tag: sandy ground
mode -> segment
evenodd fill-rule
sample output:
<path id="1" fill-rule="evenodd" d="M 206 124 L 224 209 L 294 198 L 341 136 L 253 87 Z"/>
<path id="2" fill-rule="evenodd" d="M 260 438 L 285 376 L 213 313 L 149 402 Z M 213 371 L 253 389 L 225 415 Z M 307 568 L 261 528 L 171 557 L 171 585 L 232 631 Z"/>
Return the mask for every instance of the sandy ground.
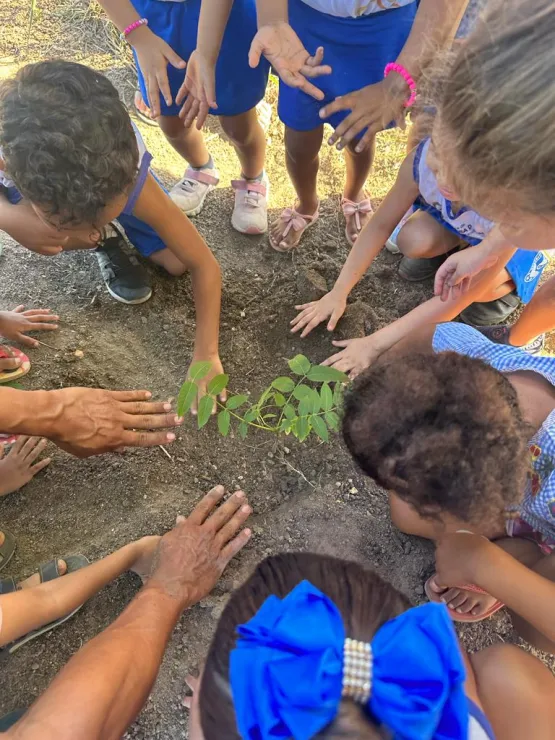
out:
<path id="1" fill-rule="evenodd" d="M 256 434 L 244 440 L 219 437 L 213 423 L 200 432 L 188 421 L 170 451 L 171 460 L 158 448 L 80 461 L 52 448 L 53 462 L 47 472 L 0 504 L 0 523 L 17 535 L 18 551 L 8 570 L 17 577 L 29 574 L 36 564 L 51 557 L 80 552 L 95 560 L 138 536 L 166 531 L 178 513 L 187 513 L 203 492 L 216 483 L 247 490 L 255 511 L 252 542 L 229 569 L 213 594 L 184 615 L 173 635 L 154 691 L 128 737 L 173 739 L 187 737 L 187 715 L 181 705 L 186 674 L 197 669 L 228 595 L 263 556 L 284 550 L 315 550 L 370 563 L 417 603 L 423 600 L 423 582 L 433 569 L 432 545 L 396 532 L 390 524 L 385 493 L 361 477 L 337 437 L 328 445 L 313 441 L 303 444 Z M 79 253 L 48 259 L 26 252 L 0 233 L 5 250 L 0 262 L 3 308 L 21 303 L 49 307 L 62 317 L 60 332 L 47 338 L 56 350 L 43 347 L 32 352 L 33 372 L 22 381 L 23 388 L 55 388 L 74 385 L 151 389 L 159 399 L 176 396 L 191 358 L 194 314 L 188 277 L 172 280 L 151 268 L 155 296 L 145 306 L 129 307 L 114 302 L 103 288 L 93 254 Z M 206 134 L 222 181 L 195 223 L 222 264 L 224 279 L 221 353 L 235 391 L 257 393 L 286 368 L 285 360 L 301 351 L 317 362 L 329 354 L 331 343 L 324 329 L 303 341 L 288 334 L 288 322 L 295 314 L 293 305 L 307 296 L 307 271 L 316 269 L 331 287 L 348 252 L 339 204 L 343 178 L 342 158 L 333 150 L 323 149 L 320 182 L 322 217 L 306 236 L 301 250 L 285 257 L 270 250 L 265 239 L 243 237 L 231 229 L 232 194 L 228 182 L 238 173 L 235 155 L 212 121 Z M 28 61 L 57 55 L 90 64 L 108 74 L 129 104 L 134 90 L 133 71 L 115 36 L 106 37 L 106 26 L 95 8 L 80 2 L 36 1 L 30 24 L 30 1 L 16 0 L 0 9 L 0 79 Z M 0 713 L 31 704 L 76 649 L 106 627 L 121 611 L 139 587 L 138 578 L 126 574 L 89 602 L 67 625 L 23 648 L 5 663 Z M 397 258 L 384 253 L 353 293 L 354 306 L 339 328 L 340 336 L 362 335 L 405 313 L 430 294 L 431 285 L 410 286 L 397 276 Z M 376 205 L 391 185 L 404 150 L 404 135 L 396 132 L 379 136 L 376 165 L 368 186 Z M 272 183 L 271 212 L 291 204 L 294 195 L 283 165 L 282 128 L 274 114 L 269 133 L 268 171 Z M 472 650 L 495 642 L 516 640 L 508 616 L 501 612 L 487 623 L 459 628 L 464 643 Z M 140 126 L 154 159 L 154 170 L 168 185 L 181 174 L 183 165 L 157 129 Z M 269 85 L 268 101 L 275 104 L 276 85 Z M 83 350 L 83 360 L 75 358 L 75 349 Z"/>

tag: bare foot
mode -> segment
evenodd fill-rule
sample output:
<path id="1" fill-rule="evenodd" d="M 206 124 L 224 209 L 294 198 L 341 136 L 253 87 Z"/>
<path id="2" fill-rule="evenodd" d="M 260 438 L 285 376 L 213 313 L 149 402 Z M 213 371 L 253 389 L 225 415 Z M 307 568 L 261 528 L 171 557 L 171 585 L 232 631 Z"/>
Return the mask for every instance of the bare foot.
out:
<path id="1" fill-rule="evenodd" d="M 33 477 L 51 462 L 50 456 L 34 463 L 42 453 L 47 445 L 47 440 L 36 437 L 21 436 L 12 447 L 8 454 L 4 457 L 4 445 L 0 446 L 0 496 L 6 495 L 19 489 L 29 482 Z"/>
<path id="2" fill-rule="evenodd" d="M 350 204 L 343 202 L 343 210 L 346 222 L 346 232 L 348 236 L 348 241 L 355 243 L 362 230 L 373 214 L 372 207 L 368 195 L 362 191 L 352 202 L 356 207 L 350 206 Z"/>
<path id="3" fill-rule="evenodd" d="M 137 550 L 137 557 L 129 569 L 141 577 L 143 583 L 146 583 L 151 573 L 154 559 L 161 537 L 159 536 L 146 536 L 133 543 Z"/>
<path id="4" fill-rule="evenodd" d="M 297 247 L 306 228 L 317 219 L 313 218 L 317 213 L 318 209 L 318 203 L 314 204 L 309 204 L 309 208 L 305 209 L 303 204 L 296 205 L 294 209 L 289 208 L 285 209 L 282 213 L 270 226 L 270 241 L 273 248 L 284 252 L 289 251 Z"/>
<path id="5" fill-rule="evenodd" d="M 497 599 L 490 595 L 467 590 L 455 587 L 451 588 L 442 588 L 436 582 L 434 577 L 429 582 L 430 589 L 439 596 L 442 601 L 452 610 L 459 614 L 467 614 L 475 617 L 479 617 L 485 614 L 497 603 Z"/>
<path id="6" fill-rule="evenodd" d="M 22 589 L 35 587 L 41 584 L 40 577 L 39 573 L 36 573 L 31 576 L 23 581 L 19 582 L 18 586 Z M 64 560 L 58 560 L 58 569 L 61 577 L 67 572 L 67 566 Z"/>

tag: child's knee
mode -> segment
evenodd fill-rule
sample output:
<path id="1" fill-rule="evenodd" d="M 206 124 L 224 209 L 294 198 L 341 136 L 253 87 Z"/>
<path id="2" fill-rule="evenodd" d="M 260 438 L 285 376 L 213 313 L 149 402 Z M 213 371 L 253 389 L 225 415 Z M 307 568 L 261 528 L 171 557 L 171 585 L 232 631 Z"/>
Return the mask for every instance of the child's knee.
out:
<path id="1" fill-rule="evenodd" d="M 434 251 L 436 244 L 433 234 L 429 233 L 421 224 L 415 223 L 408 220 L 401 229 L 397 238 L 397 244 L 402 254 L 410 258 L 424 258 Z"/>
<path id="2" fill-rule="evenodd" d="M 156 264 L 161 267 L 169 274 L 176 277 L 183 275 L 187 271 L 187 267 L 167 248 L 166 249 L 156 252 L 151 255 L 151 260 Z"/>
<path id="3" fill-rule="evenodd" d="M 223 116 L 219 118 L 223 129 L 226 135 L 230 140 L 232 144 L 239 147 L 248 145 L 253 139 L 256 133 L 256 129 L 259 125 L 255 110 L 253 110 L 239 116 Z"/>

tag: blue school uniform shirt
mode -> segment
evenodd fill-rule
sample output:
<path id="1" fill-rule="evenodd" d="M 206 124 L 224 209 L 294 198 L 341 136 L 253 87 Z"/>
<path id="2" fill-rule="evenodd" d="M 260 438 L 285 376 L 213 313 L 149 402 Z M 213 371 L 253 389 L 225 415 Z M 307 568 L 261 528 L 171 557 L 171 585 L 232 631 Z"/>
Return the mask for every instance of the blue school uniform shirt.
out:
<path id="1" fill-rule="evenodd" d="M 415 153 L 413 167 L 413 177 L 419 189 L 420 195 L 415 204 L 418 209 L 426 212 L 443 227 L 472 246 L 480 244 L 494 227 L 494 223 L 466 205 L 456 209 L 453 202 L 443 196 L 439 189 L 436 177 L 428 165 L 427 160 L 431 139 L 427 138 L 418 145 Z M 543 252 L 518 249 L 507 264 L 506 268 L 515 284 L 517 294 L 523 303 L 529 302 L 537 286 L 544 268 L 548 261 Z"/>
<path id="2" fill-rule="evenodd" d="M 332 16 L 341 17 L 353 17 L 355 18 L 394 9 L 412 4 L 417 0 L 301 0 L 307 5 L 314 9 Z"/>
<path id="3" fill-rule="evenodd" d="M 535 530 L 550 539 L 555 539 L 555 411 L 552 411 L 529 442 L 530 468 L 525 487 L 524 497 L 520 507 L 520 517 Z M 495 344 L 474 328 L 460 323 L 445 323 L 437 326 L 433 339 L 434 352 L 454 351 L 462 355 L 479 359 L 502 373 L 507 373 L 526 370 L 535 372 L 543 376 L 555 388 L 555 357 L 530 355 L 522 349 L 506 345 Z"/>

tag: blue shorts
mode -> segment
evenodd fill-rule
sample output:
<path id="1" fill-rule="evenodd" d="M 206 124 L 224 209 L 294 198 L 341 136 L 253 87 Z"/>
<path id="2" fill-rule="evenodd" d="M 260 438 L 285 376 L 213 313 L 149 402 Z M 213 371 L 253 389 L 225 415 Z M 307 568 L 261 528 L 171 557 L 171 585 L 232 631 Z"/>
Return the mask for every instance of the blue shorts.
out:
<path id="1" fill-rule="evenodd" d="M 248 63 L 248 54 L 252 40 L 257 31 L 255 0 L 234 0 L 216 68 L 216 97 L 219 109 L 209 111 L 213 114 L 228 116 L 239 115 L 255 107 L 264 98 L 269 72 L 269 64 L 263 57 L 258 67 L 252 70 Z M 138 14 L 148 19 L 150 29 L 168 43 L 177 54 L 187 61 L 197 44 L 197 34 L 201 0 L 187 0 L 183 2 L 156 0 L 131 0 Z M 168 77 L 173 100 L 184 81 L 186 72 L 168 64 Z M 174 103 L 168 107 L 161 96 L 160 101 L 162 115 L 174 117 L 182 108 Z M 144 78 L 137 62 L 140 89 L 144 99 L 148 100 Z"/>
<path id="2" fill-rule="evenodd" d="M 323 122 L 319 115 L 320 109 L 337 98 L 382 80 L 385 66 L 397 58 L 409 36 L 417 9 L 416 2 L 403 7 L 354 18 L 335 17 L 315 10 L 300 0 L 289 0 L 289 20 L 308 52 L 314 54 L 319 46 L 324 46 L 324 63 L 332 67 L 332 74 L 310 80 L 324 92 L 324 101 L 318 101 L 303 92 L 280 83 L 278 111 L 281 121 L 290 128 L 299 131 L 308 131 L 318 128 Z M 336 128 L 351 111 L 341 111 L 325 120 Z"/>
<path id="3" fill-rule="evenodd" d="M 528 303 L 531 299 L 537 287 L 544 269 L 548 262 L 546 256 L 541 252 L 537 252 L 518 249 L 510 261 L 506 264 L 505 268 L 510 275 L 515 284 L 517 295 L 524 304 Z"/>

